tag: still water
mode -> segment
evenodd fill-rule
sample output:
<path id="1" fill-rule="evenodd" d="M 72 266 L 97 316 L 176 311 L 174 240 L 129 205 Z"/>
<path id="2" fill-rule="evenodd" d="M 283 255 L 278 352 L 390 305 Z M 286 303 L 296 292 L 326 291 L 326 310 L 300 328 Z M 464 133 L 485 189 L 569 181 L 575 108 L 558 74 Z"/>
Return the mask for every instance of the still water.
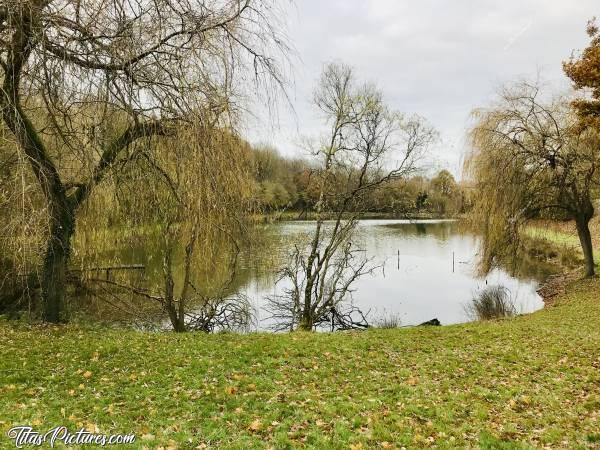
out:
<path id="1" fill-rule="evenodd" d="M 402 325 L 413 325 L 436 318 L 443 324 L 459 323 L 471 320 L 464 307 L 486 285 L 502 285 L 508 289 L 519 313 L 531 312 L 544 306 L 536 291 L 539 282 L 550 272 L 538 263 L 521 262 L 517 276 L 500 267 L 484 277 L 478 275 L 477 267 L 481 238 L 464 229 L 459 222 L 449 221 L 366 220 L 359 223 L 352 241 L 353 248 L 364 250 L 364 256 L 375 269 L 355 282 L 350 300 L 367 315 L 368 322 L 373 324 L 386 317 L 400 319 Z M 266 310 L 267 298 L 282 293 L 286 286 L 286 281 L 278 281 L 278 271 L 286 262 L 293 246 L 308 242 L 316 224 L 309 221 L 296 221 L 258 226 L 253 230 L 249 245 L 241 251 L 233 281 L 227 291 L 244 293 L 251 300 L 256 318 L 254 329 L 267 330 L 272 323 Z M 116 265 L 138 264 L 144 266 L 144 271 L 125 271 L 110 276 L 130 277 L 118 280 L 125 284 L 145 287 L 151 292 L 161 292 L 164 286 L 162 255 L 164 251 L 161 237 L 153 234 L 133 235 L 120 245 L 114 245 L 107 239 L 106 251 L 88 256 L 80 250 L 91 246 L 79 245 L 75 252 L 82 267 L 98 267 Z M 229 253 L 224 249 L 211 256 L 198 255 L 191 280 L 203 295 L 212 296 L 229 278 L 231 273 L 225 255 Z M 174 256 L 174 275 L 176 287 L 183 283 L 183 248 L 178 248 Z M 140 305 L 132 296 L 129 309 L 137 310 Z"/>
<path id="2" fill-rule="evenodd" d="M 462 230 L 458 223 L 449 221 L 366 220 L 359 223 L 355 240 L 373 266 L 379 267 L 356 281 L 351 301 L 364 312 L 369 311 L 368 320 L 372 322 L 387 316 L 399 317 L 402 325 L 411 325 L 437 318 L 444 324 L 460 323 L 471 320 L 464 307 L 476 293 L 487 285 L 503 285 L 508 289 L 519 313 L 531 312 L 543 307 L 543 301 L 536 292 L 539 281 L 545 274 L 532 267 L 527 275 L 511 276 L 506 270 L 498 269 L 484 277 L 478 275 L 477 266 L 480 238 Z M 314 228 L 314 222 L 285 222 L 266 226 L 262 232 L 269 237 L 269 249 L 261 259 L 247 253 L 242 259 L 238 289 L 250 298 L 255 308 L 258 318 L 257 329 L 267 329 L 270 321 L 265 308 L 267 296 L 280 294 L 286 285 L 285 281 L 277 281 L 275 265 L 285 259 L 291 243 L 304 239 Z"/>

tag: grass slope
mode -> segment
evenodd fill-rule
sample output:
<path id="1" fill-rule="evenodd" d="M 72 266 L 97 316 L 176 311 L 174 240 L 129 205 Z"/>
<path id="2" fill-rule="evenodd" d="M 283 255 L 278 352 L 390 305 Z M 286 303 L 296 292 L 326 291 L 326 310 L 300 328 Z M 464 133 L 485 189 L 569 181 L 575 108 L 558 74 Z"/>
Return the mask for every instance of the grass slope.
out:
<path id="1" fill-rule="evenodd" d="M 147 334 L 131 331 L 81 329 L 76 327 L 33 327 L 0 322 L 0 448 L 13 448 L 5 433 L 14 424 L 29 424 L 40 430 L 64 424 L 74 431 L 82 426 L 106 433 L 137 433 L 137 442 L 129 448 L 284 448 L 289 447 L 336 448 L 531 448 L 597 448 L 600 444 L 600 280 L 576 282 L 554 305 L 537 313 L 504 321 L 443 327 L 328 334 L 247 335 Z"/>
<path id="2" fill-rule="evenodd" d="M 559 248 L 564 247 L 575 249 L 582 257 L 581 244 L 573 221 L 564 222 L 552 221 L 534 221 L 525 230 L 527 236 L 545 240 Z M 600 219 L 596 218 L 590 222 L 590 229 L 592 234 L 594 251 L 594 257 L 596 264 L 600 263 Z"/>

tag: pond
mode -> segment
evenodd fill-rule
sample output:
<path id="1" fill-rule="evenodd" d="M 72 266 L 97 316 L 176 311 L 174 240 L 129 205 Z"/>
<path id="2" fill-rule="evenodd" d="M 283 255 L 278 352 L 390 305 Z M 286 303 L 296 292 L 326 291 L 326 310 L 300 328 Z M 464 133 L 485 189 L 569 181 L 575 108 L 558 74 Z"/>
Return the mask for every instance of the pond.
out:
<path id="1" fill-rule="evenodd" d="M 351 301 L 364 312 L 369 312 L 368 319 L 373 321 L 392 316 L 400 319 L 402 325 L 414 325 L 436 318 L 443 324 L 454 324 L 471 320 L 464 307 L 478 291 L 490 285 L 501 285 L 507 288 L 519 314 L 532 312 L 543 307 L 543 301 L 536 291 L 540 280 L 548 274 L 538 266 L 522 267 L 519 276 L 513 276 L 503 269 L 496 269 L 484 277 L 478 275 L 477 266 L 480 238 L 463 230 L 459 223 L 452 221 L 364 220 L 357 227 L 356 244 L 377 268 L 371 273 L 360 278 L 354 285 Z M 278 281 L 273 266 L 273 257 L 280 260 L 286 256 L 292 242 L 298 241 L 314 229 L 314 223 L 306 221 L 276 223 L 265 227 L 264 232 L 269 238 L 268 264 L 261 264 L 262 259 L 246 254 L 241 262 L 240 277 L 245 280 L 238 286 L 252 301 L 257 312 L 259 329 L 266 329 L 270 326 L 269 315 L 265 309 L 267 296 L 280 294 L 286 285 L 285 281 Z"/>
<path id="2" fill-rule="evenodd" d="M 496 269 L 485 277 L 479 276 L 477 268 L 481 239 L 456 221 L 363 220 L 359 222 L 352 244 L 354 248 L 364 250 L 364 255 L 375 269 L 355 282 L 350 300 L 355 306 L 368 315 L 370 324 L 392 316 L 406 326 L 418 324 L 436 318 L 444 325 L 465 322 L 471 319 L 464 308 L 479 290 L 492 285 L 502 285 L 508 289 L 519 313 L 531 312 L 543 307 L 543 301 L 536 292 L 540 281 L 550 274 L 551 269 L 523 259 L 516 276 L 501 268 Z M 268 297 L 282 293 L 286 286 L 286 281 L 278 281 L 278 269 L 284 265 L 294 244 L 308 241 L 315 225 L 312 221 L 291 221 L 257 226 L 252 232 L 251 244 L 241 252 L 230 291 L 244 293 L 253 305 L 256 317 L 254 329 L 267 330 L 273 324 L 266 309 Z M 125 264 L 139 264 L 144 266 L 143 272 L 123 272 L 121 281 L 125 284 L 143 286 L 154 292 L 160 292 L 164 286 L 161 237 L 155 233 L 134 234 L 117 246 L 109 238 L 105 251 L 86 257 L 83 252 L 77 251 L 80 266 L 95 267 Z M 230 275 L 225 251 L 219 251 L 217 257 L 199 257 L 192 276 L 194 285 L 209 296 L 222 287 Z M 183 250 L 179 249 L 174 270 L 175 286 L 181 286 L 183 270 Z M 124 309 L 136 316 L 138 310 L 145 314 L 149 303 L 142 304 L 132 296 Z M 109 309 L 103 316 L 111 320 L 128 320 L 124 317 L 115 317 L 115 311 Z M 156 318 L 164 317 L 159 309 L 153 308 Z"/>

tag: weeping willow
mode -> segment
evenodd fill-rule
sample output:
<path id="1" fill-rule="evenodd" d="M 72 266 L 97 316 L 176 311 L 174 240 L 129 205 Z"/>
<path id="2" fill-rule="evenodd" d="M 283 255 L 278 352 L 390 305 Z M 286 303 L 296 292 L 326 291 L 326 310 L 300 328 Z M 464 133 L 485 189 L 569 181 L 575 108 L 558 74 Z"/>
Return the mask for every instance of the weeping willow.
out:
<path id="1" fill-rule="evenodd" d="M 35 309 L 38 300 L 36 288 L 39 284 L 39 269 L 44 253 L 44 249 L 48 228 L 47 212 L 43 196 L 36 185 L 27 160 L 20 154 L 12 136 L 0 127 L 0 313 L 14 313 L 25 310 L 31 312 Z"/>
<path id="2" fill-rule="evenodd" d="M 187 122 L 172 129 L 168 134 L 139 140 L 128 147 L 124 155 L 98 184 L 78 213 L 68 273 L 68 309 L 71 314 L 82 311 L 100 313 L 101 318 L 153 316 L 164 312 L 161 305 L 142 296 L 109 286 L 106 281 L 164 298 L 166 289 L 165 276 L 167 265 L 172 276 L 173 298 L 179 298 L 193 285 L 194 295 L 185 294 L 199 302 L 234 291 L 235 258 L 247 239 L 247 218 L 253 206 L 254 186 L 251 180 L 250 147 L 218 115 L 197 111 Z M 10 133 L 3 132 L 0 137 L 0 265 L 0 314 L 8 308 L 34 311 L 40 307 L 40 270 L 49 233 L 46 202 L 26 159 L 22 157 Z M 52 131 L 56 127 L 41 114 L 36 120 L 48 126 L 47 144 L 61 171 L 67 189 L 76 189 L 79 181 L 97 164 L 99 156 L 93 150 L 98 144 L 122 133 L 126 125 L 118 111 L 97 111 L 87 106 L 77 116 L 78 126 L 87 130 L 86 135 L 73 138 L 71 151 L 66 152 Z M 108 267 L 129 267 L 140 265 L 144 270 L 99 270 Z M 99 129 L 92 118 L 99 113 L 108 118 Z M 192 240 L 194 249 L 190 253 L 186 280 L 186 250 Z"/>
<path id="3" fill-rule="evenodd" d="M 95 283 L 95 293 L 107 300 L 106 284 L 120 289 L 118 299 L 122 309 L 143 313 L 153 306 L 169 311 L 167 303 L 193 306 L 230 295 L 235 289 L 233 285 L 237 256 L 247 239 L 247 220 L 253 204 L 254 186 L 251 180 L 250 147 L 231 130 L 207 120 L 197 120 L 193 124 L 180 129 L 172 136 L 155 137 L 137 143 L 127 164 L 106 180 L 102 189 L 96 189 L 78 222 L 78 231 L 74 243 L 74 258 L 81 271 L 88 274 L 87 279 Z M 143 277 L 134 270 L 114 271 L 108 280 L 100 278 L 104 275 L 93 267 L 131 267 L 135 265 L 143 266 Z"/>
<path id="4" fill-rule="evenodd" d="M 600 146 L 599 135 L 595 130 L 581 127 L 567 101 L 541 102 L 538 87 L 522 84 L 503 91 L 497 104 L 490 108 L 479 110 L 474 114 L 476 122 L 470 134 L 473 149 L 466 162 L 467 175 L 475 181 L 476 194 L 472 218 L 475 225 L 483 233 L 482 268 L 485 273 L 499 262 L 509 260 L 516 270 L 517 254 L 522 247 L 521 232 L 528 220 L 552 213 L 575 220 L 584 255 L 586 276 L 594 276 L 594 263 L 589 222 L 594 214 L 593 199 L 594 189 L 598 184 L 600 157 L 597 150 Z"/>
<path id="5" fill-rule="evenodd" d="M 467 161 L 468 174 L 477 182 L 475 188 L 477 193 L 470 218 L 474 227 L 482 233 L 481 265 L 480 269 L 485 274 L 501 261 L 510 261 L 516 270 L 516 256 L 521 248 L 521 231 L 528 218 L 528 210 L 525 205 L 531 202 L 529 174 L 524 165 L 517 159 L 506 159 L 504 143 L 496 141 L 482 128 L 476 128 L 471 135 L 476 148 Z"/>

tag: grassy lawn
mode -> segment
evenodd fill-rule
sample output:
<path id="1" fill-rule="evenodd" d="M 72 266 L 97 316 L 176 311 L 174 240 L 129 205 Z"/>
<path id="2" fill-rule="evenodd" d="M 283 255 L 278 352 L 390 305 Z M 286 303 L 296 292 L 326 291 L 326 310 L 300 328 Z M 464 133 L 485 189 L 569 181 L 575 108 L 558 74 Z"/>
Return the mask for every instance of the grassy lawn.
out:
<path id="1" fill-rule="evenodd" d="M 433 328 L 420 328 L 332 334 L 178 335 L 70 327 L 38 327 L 0 322 L 0 449 L 13 448 L 5 433 L 13 426 L 28 424 L 41 431 L 63 424 L 75 431 L 81 426 L 108 434 L 135 433 L 138 441 L 128 448 L 279 448 L 298 447 L 327 448 L 524 448 L 599 448 L 600 438 L 600 280 L 575 282 L 557 303 L 534 314 L 504 321 Z"/>
<path id="2" fill-rule="evenodd" d="M 580 254 L 582 254 L 580 242 L 574 224 L 571 222 L 541 221 L 537 223 L 534 222 L 524 230 L 529 237 L 543 239 L 558 246 L 563 246 L 573 248 Z M 590 224 L 590 228 L 592 233 L 594 249 L 594 257 L 597 264 L 600 262 L 600 220 L 594 219 Z"/>

